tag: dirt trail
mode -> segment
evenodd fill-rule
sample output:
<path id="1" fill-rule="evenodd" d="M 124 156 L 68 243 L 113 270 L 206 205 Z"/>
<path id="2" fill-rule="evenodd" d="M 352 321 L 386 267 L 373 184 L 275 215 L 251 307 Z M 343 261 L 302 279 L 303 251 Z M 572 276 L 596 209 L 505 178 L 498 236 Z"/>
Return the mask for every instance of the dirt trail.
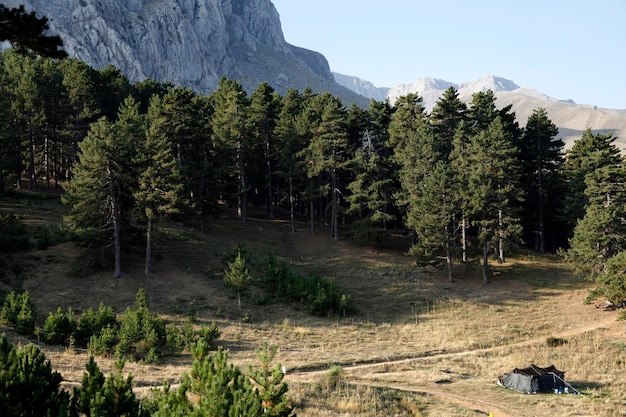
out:
<path id="1" fill-rule="evenodd" d="M 346 378 L 350 383 L 372 387 L 385 388 L 431 396 L 443 402 L 467 408 L 487 415 L 492 412 L 494 416 L 503 417 L 516 417 L 528 415 L 528 409 L 523 405 L 502 404 L 501 399 L 484 392 L 477 393 L 471 397 L 453 392 L 455 388 L 449 385 L 440 385 L 430 382 L 415 384 L 399 383 L 393 380 L 395 376 L 403 372 L 385 372 L 391 368 L 423 362 L 436 362 L 441 359 L 457 358 L 457 357 L 483 354 L 513 347 L 519 348 L 545 342 L 545 338 L 539 337 L 523 341 L 494 347 L 457 352 L 444 352 L 411 358 L 373 363 L 359 364 L 343 367 Z M 560 333 L 555 336 L 564 338 L 612 326 L 617 326 L 615 315 L 603 319 L 603 320 L 578 327 Z M 293 372 L 286 375 L 286 380 L 302 383 L 311 382 L 328 372 L 327 368 L 314 370 Z M 386 375 L 389 379 L 385 380 Z"/>

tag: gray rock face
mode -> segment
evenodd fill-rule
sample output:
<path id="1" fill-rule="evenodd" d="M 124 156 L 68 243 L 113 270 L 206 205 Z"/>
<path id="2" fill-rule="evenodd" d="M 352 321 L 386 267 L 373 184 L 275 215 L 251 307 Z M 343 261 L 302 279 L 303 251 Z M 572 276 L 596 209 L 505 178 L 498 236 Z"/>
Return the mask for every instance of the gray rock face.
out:
<path id="1" fill-rule="evenodd" d="M 302 90 L 308 86 L 321 93 L 327 91 L 343 97 L 346 103 L 368 103 L 365 99 L 335 83 L 327 61 L 321 54 L 290 45 L 284 39 L 278 13 L 269 0 L 5 0 L 5 6 L 14 7 L 24 4 L 26 8 L 48 18 L 52 32 L 62 37 L 68 55 L 82 60 L 98 69 L 111 64 L 121 70 L 132 82 L 150 78 L 189 87 L 198 92 L 207 93 L 216 89 L 218 80 L 223 76 L 240 81 L 246 90 L 250 92 L 265 80 L 282 93 L 291 88 Z"/>
<path id="2" fill-rule="evenodd" d="M 346 75 L 333 72 L 333 75 L 336 82 L 345 87 L 365 97 L 374 99 L 378 101 L 383 101 L 385 100 L 390 89 L 386 87 L 376 87 L 373 83 L 354 76 Z"/>

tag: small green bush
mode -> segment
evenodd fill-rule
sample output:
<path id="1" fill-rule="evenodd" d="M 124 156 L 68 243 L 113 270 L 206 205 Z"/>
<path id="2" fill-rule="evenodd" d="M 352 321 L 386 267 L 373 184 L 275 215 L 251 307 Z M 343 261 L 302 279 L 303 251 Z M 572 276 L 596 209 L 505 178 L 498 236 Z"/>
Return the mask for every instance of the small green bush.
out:
<path id="1" fill-rule="evenodd" d="M 3 416 L 68 416 L 70 398 L 67 392 L 59 389 L 62 378 L 60 373 L 53 371 L 49 361 L 37 346 L 30 344 L 18 349 L 9 342 L 5 334 L 0 336 L 0 395 L 0 408 Z"/>
<path id="2" fill-rule="evenodd" d="M 343 294 L 332 280 L 318 277 L 315 273 L 306 277 L 285 263 L 277 261 L 274 256 L 269 256 L 266 263 L 264 276 L 262 281 L 268 292 L 277 298 L 304 303 L 305 307 L 313 314 L 323 316 L 333 313 L 345 316 L 354 312 L 354 306 L 350 296 Z"/>
<path id="3" fill-rule="evenodd" d="M 25 335 L 33 334 L 35 327 L 35 321 L 34 302 L 27 292 L 20 293 L 10 292 L 6 297 L 0 312 L 0 320 L 4 325 L 13 326 L 18 334 Z"/>
<path id="4" fill-rule="evenodd" d="M 85 348 L 92 336 L 99 335 L 102 330 L 108 327 L 114 328 L 117 327 L 117 316 L 112 307 L 106 306 L 102 302 L 97 310 L 95 310 L 91 307 L 83 313 L 80 317 L 74 334 L 77 345 Z"/>
<path id="5" fill-rule="evenodd" d="M 185 347 L 189 347 L 195 340 L 196 335 L 194 331 L 193 325 L 193 321 L 188 317 L 179 329 Z"/>
<path id="6" fill-rule="evenodd" d="M 185 346 L 185 343 L 178 327 L 172 324 L 173 325 L 166 326 L 166 346 L 170 354 L 176 356 L 180 356 L 184 350 Z"/>
<path id="7" fill-rule="evenodd" d="M 92 357 L 91 356 L 89 362 L 86 366 L 87 372 L 83 374 L 82 385 L 74 389 L 74 394 L 72 398 L 72 407 L 75 415 L 96 416 L 111 416 L 148 417 L 149 413 L 141 405 L 132 390 L 132 375 L 125 378 L 121 374 L 124 364 L 122 360 L 116 362 L 116 373 L 105 378 Z"/>
<path id="8" fill-rule="evenodd" d="M 44 339 L 47 344 L 57 344 L 68 343 L 69 339 L 74 333 L 77 326 L 73 311 L 70 308 L 65 314 L 59 306 L 55 313 L 50 312 L 44 323 Z"/>
<path id="9" fill-rule="evenodd" d="M 562 346 L 568 343 L 568 341 L 564 339 L 550 336 L 546 340 L 546 342 L 547 346 L 551 347 L 555 347 Z"/>
<path id="10" fill-rule="evenodd" d="M 210 326 L 202 325 L 199 334 L 200 338 L 204 340 L 204 342 L 211 347 L 214 341 L 220 338 L 221 334 L 215 322 L 212 322 Z"/>
<path id="11" fill-rule="evenodd" d="M 95 334 L 91 336 L 87 345 L 87 348 L 90 355 L 101 355 L 108 354 L 114 351 L 114 349 L 118 342 L 117 331 L 117 327 L 110 325 L 100 330 L 99 334 Z"/>
<path id="12" fill-rule="evenodd" d="M 163 320 L 151 314 L 149 310 L 145 292 L 141 288 L 136 297 L 135 308 L 128 308 L 122 316 L 118 333 L 118 343 L 115 349 L 117 356 L 129 355 L 130 358 L 136 360 L 145 360 L 152 349 L 155 349 L 153 353 L 155 353 L 158 346 L 166 342 L 166 329 Z"/>

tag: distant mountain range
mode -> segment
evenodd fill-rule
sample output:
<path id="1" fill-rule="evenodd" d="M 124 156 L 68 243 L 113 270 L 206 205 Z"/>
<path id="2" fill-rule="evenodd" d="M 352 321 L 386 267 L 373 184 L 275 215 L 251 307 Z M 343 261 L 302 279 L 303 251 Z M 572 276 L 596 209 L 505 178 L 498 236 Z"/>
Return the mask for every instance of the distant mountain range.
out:
<path id="1" fill-rule="evenodd" d="M 615 109 L 599 108 L 595 106 L 577 104 L 571 100 L 560 100 L 549 96 L 529 87 L 520 87 L 514 82 L 504 78 L 493 76 L 487 76 L 474 81 L 457 84 L 440 79 L 427 77 L 419 79 L 413 83 L 403 84 L 390 88 L 380 88 L 367 81 L 354 77 L 333 73 L 336 81 L 346 87 L 364 96 L 378 100 L 388 99 L 393 104 L 397 98 L 410 93 L 417 93 L 423 98 L 425 107 L 429 112 L 447 88 L 453 86 L 458 90 L 460 99 L 468 104 L 471 100 L 472 96 L 476 92 L 490 90 L 494 92 L 497 99 L 495 104 L 500 108 L 511 105 L 516 114 L 518 122 L 523 126 L 534 110 L 540 107 L 546 109 L 548 116 L 559 129 L 559 135 L 565 142 L 567 147 L 571 146 L 574 140 L 580 138 L 586 129 L 590 128 L 596 133 L 606 133 L 611 132 L 618 137 L 616 144 L 622 149 L 626 149 L 626 109 Z"/>
<path id="2" fill-rule="evenodd" d="M 51 32 L 60 36 L 69 55 L 100 69 L 112 63 L 133 82 L 149 78 L 191 88 L 199 93 L 211 93 L 222 76 L 237 80 L 250 93 L 262 82 L 267 81 L 281 94 L 292 88 L 302 91 L 308 87 L 318 93 L 328 92 L 343 99 L 345 105 L 356 104 L 367 109 L 371 98 L 381 101 L 387 98 L 392 102 L 399 96 L 415 91 L 423 97 L 426 108 L 430 109 L 447 87 L 456 86 L 462 100 L 469 101 L 473 92 L 490 89 L 495 92 L 498 106 L 512 104 L 521 125 L 525 124 L 529 115 L 538 107 L 545 107 L 550 118 L 559 128 L 561 137 L 570 145 L 588 126 L 597 132 L 613 132 L 621 138 L 626 137 L 626 110 L 603 109 L 555 99 L 529 88 L 521 88 L 511 81 L 491 75 L 469 83 L 456 84 L 435 78 L 423 78 L 411 84 L 404 84 L 391 88 L 376 87 L 370 82 L 355 77 L 333 73 L 323 54 L 292 45 L 285 41 L 278 12 L 270 0 L 83 0 L 2 0 L 3 6 L 12 7 L 22 5 L 48 18 Z M 619 139 L 620 147 L 626 148 L 624 139 Z"/>

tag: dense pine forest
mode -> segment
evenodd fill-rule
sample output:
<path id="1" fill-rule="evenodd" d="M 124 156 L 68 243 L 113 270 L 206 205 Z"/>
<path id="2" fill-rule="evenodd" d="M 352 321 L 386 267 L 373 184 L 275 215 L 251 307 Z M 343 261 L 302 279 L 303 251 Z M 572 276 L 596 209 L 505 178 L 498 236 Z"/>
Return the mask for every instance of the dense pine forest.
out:
<path id="1" fill-rule="evenodd" d="M 484 285 L 490 281 L 490 262 L 503 262 L 512 251 L 559 255 L 579 275 L 594 283 L 586 300 L 605 299 L 613 306 L 623 306 L 626 295 L 626 222 L 626 174 L 623 158 L 612 134 L 597 134 L 588 129 L 567 151 L 545 109 L 537 108 L 521 128 L 510 105 L 499 109 L 493 91 L 477 92 L 466 105 L 452 86 L 428 113 L 418 94 L 409 94 L 392 103 L 372 100 L 368 109 L 346 105 L 330 94 L 291 90 L 282 97 L 266 82 L 248 94 L 238 81 L 222 78 L 216 91 L 206 96 L 189 89 L 149 79 L 133 84 L 113 66 L 98 70 L 64 55 L 59 38 L 42 36 L 47 21 L 19 9 L 0 8 L 0 38 L 14 45 L 0 54 L 0 200 L 22 190 L 53 191 L 69 209 L 60 229 L 84 251 L 106 258 L 116 277 L 124 277 L 124 256 L 138 240 L 145 244 L 145 275 L 152 275 L 152 249 L 160 222 L 176 221 L 204 234 L 216 233 L 210 228 L 225 212 L 245 225 L 252 216 L 286 221 L 292 232 L 308 223 L 299 233 L 327 234 L 334 240 L 352 240 L 381 249 L 391 233 L 411 237 L 409 252 L 418 265 L 441 267 L 453 284 L 456 265 L 478 262 Z M 50 312 L 41 329 L 35 326 L 34 303 L 27 292 L 3 294 L 0 323 L 52 345 L 69 341 L 70 347 L 87 348 L 90 354 L 116 354 L 116 373 L 105 377 L 91 356 L 81 385 L 74 387 L 72 396 L 60 387 L 62 379 L 37 345 L 13 346 L 5 334 L 0 335 L 1 403 L 10 415 L 196 415 L 294 415 L 286 396 L 285 369 L 273 364 L 278 348 L 265 345 L 254 353 L 260 366 L 245 373 L 229 363 L 226 351 L 209 352 L 212 342 L 221 336 L 215 323 L 194 330 L 195 311 L 190 311 L 183 325 L 168 324 L 149 310 L 146 294 L 141 288 L 133 306 L 120 315 L 104 303 L 75 317 L 73 310 Z M 351 313 L 351 297 L 341 293 L 331 280 L 305 275 L 270 256 L 264 268 L 264 280 L 274 294 L 293 301 L 310 301 L 306 309 L 312 314 Z M 175 357 L 185 350 L 192 354 L 192 368 L 176 389 L 165 384 L 144 401 L 135 397 L 131 376 L 122 377 L 125 358 L 155 364 L 164 351 Z M 241 311 L 241 293 L 250 286 L 245 249 L 240 247 L 225 271 L 224 283 L 235 291 Z M 0 216 L 0 252 L 22 250 L 11 235 L 20 219 L 12 214 Z M 342 369 L 334 366 L 329 374 L 336 380 Z M 624 363 L 620 360 L 611 365 L 617 369 Z"/>
<path id="2" fill-rule="evenodd" d="M 310 233 L 330 233 L 334 239 L 350 238 L 380 246 L 389 230 L 403 230 L 414 236 L 410 252 L 419 262 L 447 264 L 449 280 L 454 281 L 453 264 L 473 257 L 482 259 L 484 282 L 488 282 L 488 263 L 493 252 L 502 261 L 510 250 L 523 245 L 540 253 L 560 251 L 583 274 L 598 282 L 598 295 L 620 303 L 622 281 L 610 274 L 623 257 L 624 168 L 622 158 L 611 134 L 595 134 L 588 129 L 567 153 L 555 127 L 544 110 L 538 107 L 521 128 L 510 106 L 499 109 L 492 91 L 476 92 L 467 106 L 451 86 L 428 114 L 417 94 L 408 94 L 394 103 L 371 101 L 369 109 L 345 107 L 337 96 L 292 90 L 281 97 L 265 82 L 249 95 L 237 81 L 223 78 L 210 96 L 150 79 L 132 85 L 114 66 L 96 70 L 78 60 L 46 58 L 7 50 L 0 57 L 0 118 L 1 122 L 0 189 L 49 187 L 63 190 L 62 200 L 71 210 L 65 222 L 70 231 L 112 249 L 116 275 L 121 276 L 125 235 L 140 228 L 146 236 L 146 275 L 151 273 L 151 235 L 160 220 L 175 219 L 197 225 L 200 230 L 223 210 L 235 212 L 245 224 L 250 208 L 263 209 L 270 220 L 280 211 L 292 219 L 302 215 L 310 219 Z"/>

